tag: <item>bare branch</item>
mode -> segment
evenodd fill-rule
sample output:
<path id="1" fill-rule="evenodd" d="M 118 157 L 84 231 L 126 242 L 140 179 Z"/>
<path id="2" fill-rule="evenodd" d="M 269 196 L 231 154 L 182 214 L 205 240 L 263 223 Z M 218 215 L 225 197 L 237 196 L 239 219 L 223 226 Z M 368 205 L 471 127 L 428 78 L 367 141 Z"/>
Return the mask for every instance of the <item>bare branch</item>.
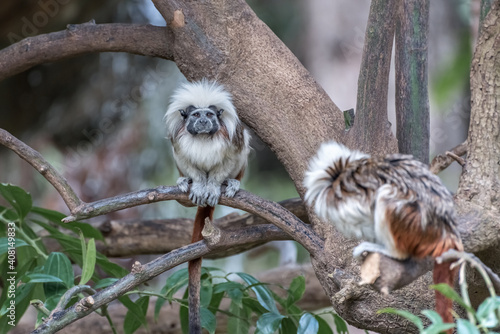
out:
<path id="1" fill-rule="evenodd" d="M 15 137 L 5 130 L 0 128 L 0 143 L 15 152 L 20 157 L 26 161 L 36 169 L 41 174 L 46 178 L 59 193 L 70 210 L 70 211 L 79 206 L 82 202 L 80 199 L 69 185 L 66 179 L 49 163 L 43 158 L 41 154 L 30 147 Z"/>
<path id="2" fill-rule="evenodd" d="M 435 174 L 437 174 L 448 167 L 452 162 L 457 160 L 450 155 L 446 153 L 435 156 L 430 165 L 430 171 Z M 465 155 L 467 152 L 467 143 L 466 141 L 448 151 L 459 157 Z"/>
<path id="3" fill-rule="evenodd" d="M 142 219 L 108 220 L 91 225 L 100 230 L 104 237 L 104 242 L 97 241 L 97 249 L 106 256 L 117 257 L 146 254 L 163 254 L 190 243 L 193 223 L 193 218 L 174 218 L 170 219 Z M 254 214 L 239 214 L 234 212 L 215 220 L 214 224 L 219 228 L 227 230 L 237 230 L 244 227 L 270 223 Z M 293 198 L 278 203 L 291 212 L 306 224 L 310 223 L 305 208 L 301 198 Z M 241 248 L 236 247 L 227 252 L 215 253 L 214 258 L 230 256 L 248 250 L 249 245 Z M 52 251 L 60 251 L 59 243 L 49 241 L 45 245 Z M 262 243 L 272 240 L 264 236 Z M 290 235 L 285 237 L 291 240 Z"/>
<path id="4" fill-rule="evenodd" d="M 148 25 L 126 24 L 96 24 L 92 22 L 78 25 L 68 25 L 67 30 L 26 38 L 0 51 L 0 81 L 39 64 L 56 61 L 86 53 L 95 52 L 126 52 L 134 54 L 152 56 L 172 60 L 173 56 L 168 48 L 171 43 L 167 28 Z"/>
<path id="5" fill-rule="evenodd" d="M 212 251 L 204 240 L 196 243 L 177 249 L 146 264 L 139 266 L 141 270 L 137 270 L 133 273 L 127 275 L 109 287 L 96 293 L 92 297 L 92 303 L 84 302 L 87 297 L 70 308 L 51 314 L 44 323 L 31 333 L 53 333 L 63 328 L 69 324 L 91 313 L 101 307 L 108 304 L 132 289 L 158 275 L 180 264 L 206 255 L 218 250 Z M 223 236 L 220 243 L 216 248 L 229 248 L 243 244 L 253 244 L 258 242 L 262 236 L 268 233 L 274 234 L 280 232 L 277 227 L 270 225 L 264 225 L 246 228 L 241 231 L 243 233 L 234 233 L 219 231 Z"/>

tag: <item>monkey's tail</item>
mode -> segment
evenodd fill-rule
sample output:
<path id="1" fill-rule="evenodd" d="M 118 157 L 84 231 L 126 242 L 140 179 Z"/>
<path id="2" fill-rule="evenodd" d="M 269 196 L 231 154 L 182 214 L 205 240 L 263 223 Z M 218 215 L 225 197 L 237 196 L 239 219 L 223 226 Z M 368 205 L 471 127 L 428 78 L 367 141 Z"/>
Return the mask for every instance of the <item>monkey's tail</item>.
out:
<path id="1" fill-rule="evenodd" d="M 436 261 L 434 266 L 433 277 L 434 284 L 438 284 L 443 283 L 447 284 L 453 288 L 458 274 L 458 268 L 450 269 L 451 262 L 445 262 L 439 263 Z M 453 323 L 454 321 L 452 311 L 453 302 L 436 290 L 435 292 L 436 306 L 436 311 L 442 318 L 444 323 Z M 446 246 L 443 247 L 443 253 L 449 249 L 455 249 L 459 251 L 463 251 L 463 246 L 459 236 L 456 234 L 448 238 L 443 242 Z M 453 330 L 449 330 L 445 333 L 451 334 Z"/>
<path id="2" fill-rule="evenodd" d="M 445 283 L 453 287 L 454 285 L 457 272 L 456 270 L 450 270 L 450 262 L 446 262 L 440 263 L 435 262 L 433 276 L 434 284 Z M 454 321 L 451 311 L 452 309 L 452 300 L 449 299 L 436 290 L 435 292 L 436 306 L 436 311 L 442 318 L 444 323 L 453 323 Z"/>
<path id="3" fill-rule="evenodd" d="M 188 287 L 189 295 L 188 299 L 189 307 L 189 334 L 200 334 L 202 329 L 201 327 L 200 306 L 200 295 L 201 273 L 202 258 L 191 260 L 188 264 L 189 282 Z M 194 222 L 192 238 L 191 242 L 193 243 L 203 239 L 202 233 L 205 223 L 205 218 L 213 219 L 214 207 L 208 206 L 204 207 L 198 207 Z"/>

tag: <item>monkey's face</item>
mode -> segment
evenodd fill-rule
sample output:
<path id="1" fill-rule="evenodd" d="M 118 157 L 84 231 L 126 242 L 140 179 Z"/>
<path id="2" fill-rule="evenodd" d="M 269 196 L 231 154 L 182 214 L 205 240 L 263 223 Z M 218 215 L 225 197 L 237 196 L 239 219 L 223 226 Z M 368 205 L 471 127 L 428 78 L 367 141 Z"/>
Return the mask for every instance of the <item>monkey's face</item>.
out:
<path id="1" fill-rule="evenodd" d="M 189 106 L 184 110 L 179 110 L 180 113 L 184 120 L 184 124 L 186 129 L 191 135 L 195 136 L 199 134 L 206 134 L 213 135 L 219 130 L 220 126 L 220 120 L 219 118 L 223 111 L 222 109 L 218 110 L 216 106 L 212 105 L 206 108 L 197 108 L 193 106 Z"/>

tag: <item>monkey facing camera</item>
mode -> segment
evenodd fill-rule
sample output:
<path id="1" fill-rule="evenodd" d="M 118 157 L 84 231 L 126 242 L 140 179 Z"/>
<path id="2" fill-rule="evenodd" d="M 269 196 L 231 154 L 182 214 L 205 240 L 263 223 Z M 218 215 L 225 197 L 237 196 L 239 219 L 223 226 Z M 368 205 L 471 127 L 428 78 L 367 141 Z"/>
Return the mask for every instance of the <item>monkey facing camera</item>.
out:
<path id="1" fill-rule="evenodd" d="M 203 240 L 202 232 L 206 218 L 213 219 L 214 206 L 220 201 L 222 183 L 226 184 L 225 193 L 226 197 L 233 197 L 240 188 L 240 181 L 245 171 L 250 150 L 249 142 L 251 137 L 238 118 L 231 96 L 220 84 L 204 79 L 197 82 L 185 83 L 173 93 L 169 107 L 165 115 L 168 137 L 172 144 L 174 159 L 180 174 L 176 184 L 182 192 L 189 192 L 189 200 L 198 207 L 193 226 L 192 243 Z M 188 267 L 189 277 L 188 289 L 189 293 L 189 333 L 201 333 L 200 302 L 201 258 L 189 261 Z"/>

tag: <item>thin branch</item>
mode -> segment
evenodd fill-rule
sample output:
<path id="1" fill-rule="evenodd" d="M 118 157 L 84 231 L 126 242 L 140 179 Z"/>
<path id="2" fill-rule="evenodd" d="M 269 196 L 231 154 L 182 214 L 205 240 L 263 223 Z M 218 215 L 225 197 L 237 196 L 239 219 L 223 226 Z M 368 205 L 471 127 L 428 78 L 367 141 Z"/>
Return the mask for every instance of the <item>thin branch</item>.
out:
<path id="1" fill-rule="evenodd" d="M 83 203 L 70 186 L 65 178 L 49 163 L 43 158 L 41 154 L 30 147 L 15 137 L 5 130 L 0 128 L 0 143 L 15 152 L 20 157 L 26 161 L 48 180 L 61 196 L 68 207 L 71 211 Z"/>
<path id="2" fill-rule="evenodd" d="M 42 325 L 31 333 L 53 333 L 63 328 L 69 324 L 85 316 L 116 299 L 141 284 L 166 271 L 180 264 L 196 258 L 203 257 L 213 252 L 217 252 L 217 248 L 229 248 L 245 244 L 252 244 L 258 242 L 263 235 L 270 234 L 280 234 L 279 230 L 276 226 L 268 225 L 263 225 L 242 229 L 241 233 L 233 233 L 220 230 L 222 237 L 219 244 L 212 250 L 205 240 L 175 250 L 141 266 L 135 266 L 141 268 L 133 273 L 127 275 L 109 287 L 96 293 L 92 298 L 92 303 L 85 303 L 79 302 L 70 308 L 53 313 Z"/>
<path id="3" fill-rule="evenodd" d="M 450 155 L 445 153 L 435 156 L 430 165 L 430 171 L 435 174 L 437 174 L 448 167 L 452 163 L 457 160 Z M 467 152 L 467 143 L 466 141 L 448 151 L 455 155 L 459 157 L 465 155 Z"/>
<path id="4" fill-rule="evenodd" d="M 149 25 L 125 24 L 96 24 L 92 22 L 78 25 L 68 25 L 67 30 L 26 38 L 0 51 L 0 81 L 39 64 L 56 61 L 86 53 L 95 52 L 126 52 L 141 55 L 159 57 L 165 59 L 172 60 L 173 56 L 167 46 L 172 44 L 166 27 L 161 27 Z"/>
<path id="5" fill-rule="evenodd" d="M 439 257 L 437 261 L 441 262 L 445 262 L 459 260 L 466 261 L 470 263 L 472 267 L 476 268 L 481 274 L 485 279 L 486 284 L 488 285 L 492 284 L 489 288 L 490 294 L 495 295 L 495 292 L 500 295 L 500 277 L 495 273 L 487 266 L 477 257 L 473 253 L 460 252 L 453 250 L 449 250 Z M 488 277 L 491 281 L 490 284 L 487 280 Z"/>
<path id="6" fill-rule="evenodd" d="M 71 215 L 62 220 L 66 223 L 97 216 L 140 205 L 169 200 L 178 200 L 189 201 L 187 194 L 180 191 L 176 186 L 163 186 L 129 193 L 89 203 L 81 201 L 63 177 L 37 152 L 4 130 L 0 129 L 0 143 L 11 149 L 33 166 L 38 171 L 52 184 L 64 199 L 70 211 Z M 243 210 L 259 216 L 277 226 L 306 248 L 314 256 L 321 254 L 323 242 L 321 238 L 315 234 L 311 227 L 305 224 L 293 214 L 278 204 L 261 198 L 241 189 L 234 198 L 221 197 L 220 204 Z"/>

